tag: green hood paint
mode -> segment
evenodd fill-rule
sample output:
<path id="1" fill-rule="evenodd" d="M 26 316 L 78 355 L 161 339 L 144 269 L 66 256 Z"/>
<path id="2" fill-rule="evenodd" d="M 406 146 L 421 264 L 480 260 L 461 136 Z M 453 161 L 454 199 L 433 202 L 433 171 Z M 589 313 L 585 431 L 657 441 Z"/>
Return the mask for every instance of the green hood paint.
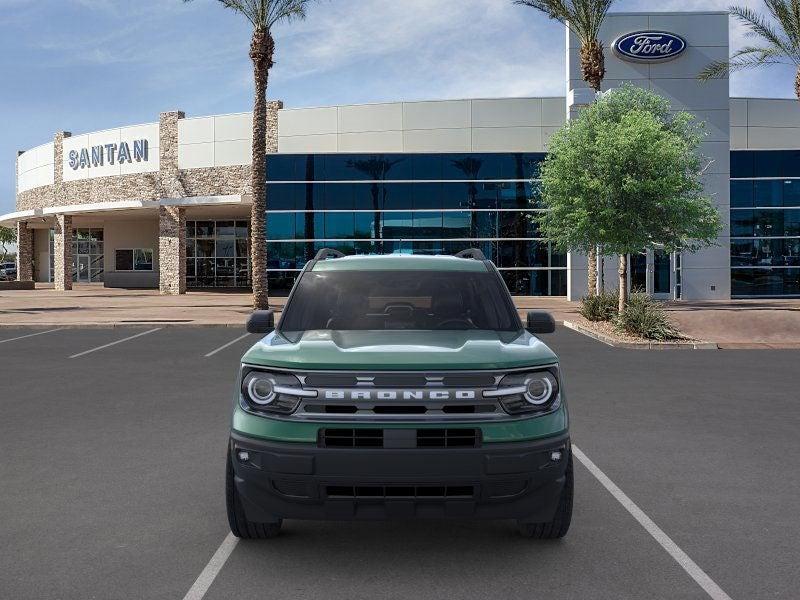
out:
<path id="1" fill-rule="evenodd" d="M 293 369 L 350 370 L 462 370 L 505 369 L 557 363 L 557 357 L 544 343 L 524 330 L 514 339 L 515 334 L 471 330 L 447 331 L 343 331 L 317 330 L 305 332 L 297 343 L 293 343 L 278 333 L 273 332 L 254 345 L 243 357 L 242 362 L 260 366 Z"/>

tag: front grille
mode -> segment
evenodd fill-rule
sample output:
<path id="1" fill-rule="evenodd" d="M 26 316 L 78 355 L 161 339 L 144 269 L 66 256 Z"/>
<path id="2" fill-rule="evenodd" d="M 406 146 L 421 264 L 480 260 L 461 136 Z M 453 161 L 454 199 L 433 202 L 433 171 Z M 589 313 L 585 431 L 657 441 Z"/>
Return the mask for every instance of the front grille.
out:
<path id="1" fill-rule="evenodd" d="M 383 429 L 323 429 L 320 433 L 320 442 L 323 447 L 360 448 L 383 448 Z"/>
<path id="2" fill-rule="evenodd" d="M 451 429 L 417 429 L 417 447 L 433 448 L 476 447 L 479 445 L 480 437 L 480 429 L 467 429 L 453 428 Z"/>
<path id="3" fill-rule="evenodd" d="M 408 429 L 391 429 L 387 430 L 372 428 L 326 428 L 319 431 L 319 443 L 320 447 L 337 448 L 389 448 L 398 449 L 421 448 L 472 448 L 480 446 L 481 440 L 481 429 L 466 428 Z"/>
<path id="4" fill-rule="evenodd" d="M 436 500 L 473 498 L 475 494 L 474 486 L 470 485 L 390 485 L 356 485 L 352 486 L 332 485 L 325 488 L 327 498 L 372 499 L 432 499 Z"/>

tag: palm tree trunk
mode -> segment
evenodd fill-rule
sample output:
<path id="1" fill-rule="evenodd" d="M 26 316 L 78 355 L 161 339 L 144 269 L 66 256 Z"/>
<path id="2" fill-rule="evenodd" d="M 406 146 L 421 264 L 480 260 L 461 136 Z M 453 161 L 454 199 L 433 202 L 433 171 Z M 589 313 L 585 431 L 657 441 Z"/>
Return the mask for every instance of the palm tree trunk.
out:
<path id="1" fill-rule="evenodd" d="M 599 92 L 605 73 L 603 48 L 601 43 L 595 39 L 582 44 L 580 51 L 580 60 L 582 76 L 584 80 L 595 92 Z M 588 292 L 588 296 L 592 296 L 596 295 L 597 285 L 597 255 L 596 250 L 593 246 L 588 253 L 588 276 L 587 280 Z"/>
<path id="2" fill-rule="evenodd" d="M 619 298 L 618 311 L 620 315 L 623 311 L 628 301 L 627 274 L 627 257 L 624 255 L 619 255 L 619 264 L 618 268 L 619 280 Z"/>
<path id="3" fill-rule="evenodd" d="M 798 68 L 795 80 L 795 90 L 796 96 L 800 101 L 800 68 Z"/>
<path id="4" fill-rule="evenodd" d="M 254 72 L 255 93 L 253 115 L 253 126 L 251 182 L 252 195 L 251 218 L 251 260 L 253 299 L 253 306 L 255 310 L 267 309 L 269 301 L 268 292 L 265 219 L 267 206 L 266 197 L 266 92 L 268 84 L 268 76 L 274 50 L 274 42 L 269 31 L 256 29 L 253 34 L 250 51 Z"/>

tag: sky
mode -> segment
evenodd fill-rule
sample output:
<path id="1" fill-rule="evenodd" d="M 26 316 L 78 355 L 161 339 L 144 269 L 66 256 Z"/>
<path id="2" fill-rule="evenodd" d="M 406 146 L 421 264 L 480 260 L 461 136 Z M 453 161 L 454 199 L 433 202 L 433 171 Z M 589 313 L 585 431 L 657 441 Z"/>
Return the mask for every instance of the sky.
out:
<path id="1" fill-rule="evenodd" d="M 56 131 L 67 130 L 75 134 L 126 125 L 157 121 L 159 112 L 180 109 L 190 116 L 248 111 L 252 104 L 252 73 L 248 53 L 250 30 L 246 19 L 211 0 L 0 0 L 0 214 L 14 211 L 16 152 L 50 141 Z M 307 19 L 276 28 L 276 63 L 270 75 L 268 95 L 291 107 L 422 99 L 564 95 L 564 27 L 527 7 L 513 5 L 511 0 L 319 0 L 310 6 Z M 734 75 L 731 82 L 731 94 L 793 98 L 793 72 L 784 66 Z M 725 10 L 729 0 L 659 0 L 659 10 Z M 652 10 L 653 0 L 618 0 L 613 11 Z M 733 28 L 732 48 L 745 42 L 741 28 Z M 755 8 L 764 9 L 760 0 L 742 0 Z"/>

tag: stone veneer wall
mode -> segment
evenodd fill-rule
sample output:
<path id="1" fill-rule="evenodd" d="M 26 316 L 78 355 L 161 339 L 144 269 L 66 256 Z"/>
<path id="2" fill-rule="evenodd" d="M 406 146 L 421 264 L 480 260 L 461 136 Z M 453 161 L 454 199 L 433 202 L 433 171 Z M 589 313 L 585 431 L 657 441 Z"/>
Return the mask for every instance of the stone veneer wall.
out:
<path id="1" fill-rule="evenodd" d="M 44 186 L 18 193 L 16 205 L 18 211 L 64 205 L 73 205 L 121 200 L 153 200 L 194 196 L 250 194 L 250 165 L 240 165 L 181 170 L 177 168 L 178 138 L 178 120 L 185 116 L 181 110 L 161 113 L 159 121 L 159 137 L 160 169 L 159 173 L 146 173 L 92 178 L 78 181 L 63 182 L 62 159 L 63 139 L 72 135 L 67 132 L 58 132 L 54 138 L 54 185 Z M 281 101 L 269 101 L 267 113 L 267 152 L 273 153 L 278 151 L 278 110 L 284 106 Z"/>
<path id="2" fill-rule="evenodd" d="M 159 289 L 162 294 L 176 295 L 185 293 L 186 289 L 186 228 L 185 209 L 180 207 L 159 206 Z"/>
<path id="3" fill-rule="evenodd" d="M 17 223 L 17 281 L 33 281 L 33 259 L 34 251 L 33 230 L 26 225 L 28 224 L 22 222 Z"/>
<path id="4" fill-rule="evenodd" d="M 55 220 L 54 237 L 54 284 L 57 291 L 72 290 L 72 264 L 73 266 L 72 253 L 73 248 L 72 239 L 73 234 L 72 221 L 72 217 L 69 215 L 57 215 Z"/>

